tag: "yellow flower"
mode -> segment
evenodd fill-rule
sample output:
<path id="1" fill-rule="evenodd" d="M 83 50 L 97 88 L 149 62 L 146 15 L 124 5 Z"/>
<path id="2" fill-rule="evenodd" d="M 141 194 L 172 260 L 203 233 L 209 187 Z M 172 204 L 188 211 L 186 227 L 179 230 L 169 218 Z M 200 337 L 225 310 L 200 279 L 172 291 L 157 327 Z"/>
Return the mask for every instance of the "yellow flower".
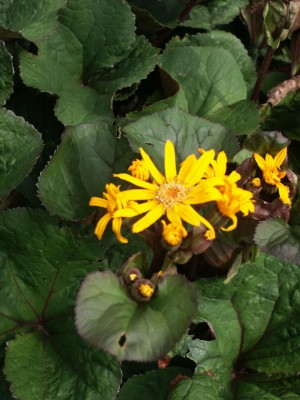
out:
<path id="1" fill-rule="evenodd" d="M 139 293 L 144 297 L 146 298 L 150 298 L 153 295 L 154 291 L 154 287 L 147 283 L 143 284 L 140 284 L 140 286 L 138 288 Z"/>
<path id="2" fill-rule="evenodd" d="M 254 201 L 252 193 L 237 186 L 236 182 L 240 180 L 241 176 L 235 171 L 231 172 L 229 176 L 225 175 L 227 167 L 227 157 L 224 151 L 221 151 L 218 155 L 216 160 L 212 160 L 211 167 L 208 171 L 209 176 L 214 176 L 223 180 L 222 185 L 218 186 L 218 188 L 222 195 L 220 199 L 216 200 L 218 209 L 221 214 L 231 219 L 233 224 L 226 228 L 220 228 L 225 231 L 231 231 L 237 227 L 237 219 L 236 214 L 241 211 L 245 217 L 254 210 Z M 202 153 L 204 152 L 200 149 Z"/>
<path id="3" fill-rule="evenodd" d="M 227 228 L 221 228 L 222 230 L 227 231 L 231 231 L 237 227 L 237 219 L 236 215 L 240 210 L 246 217 L 250 212 L 254 212 L 254 201 L 253 196 L 251 192 L 238 187 L 236 183 L 240 178 L 240 175 L 234 170 L 230 175 L 224 177 L 224 186 L 218 187 L 222 194 L 222 199 L 217 201 L 217 206 L 220 212 L 225 216 L 232 220 L 232 224 Z"/>
<path id="4" fill-rule="evenodd" d="M 287 152 L 287 147 L 285 147 L 273 158 L 270 154 L 266 154 L 265 159 L 255 152 L 254 156 L 255 160 L 258 166 L 261 170 L 263 174 L 263 178 L 268 185 L 276 186 L 279 192 L 279 197 L 282 202 L 290 205 L 291 201 L 289 197 L 289 189 L 280 180 L 286 176 L 286 171 L 281 171 L 278 169 L 282 164 L 285 159 Z"/>
<path id="5" fill-rule="evenodd" d="M 140 147 L 141 155 L 153 179 L 153 182 L 147 182 L 124 173 L 114 175 L 117 177 L 133 184 L 140 188 L 124 191 L 120 194 L 120 198 L 125 201 L 131 200 L 140 201 L 144 200 L 145 202 L 140 204 L 135 207 L 136 215 L 146 213 L 141 219 L 134 223 L 132 230 L 135 233 L 141 232 L 157 221 L 165 214 L 170 222 L 182 225 L 182 220 L 194 226 L 199 226 L 201 222 L 215 235 L 214 229 L 212 225 L 194 209 L 191 205 L 201 204 L 213 201 L 220 198 L 220 192 L 214 187 L 220 180 L 213 178 L 209 180 L 202 179 L 208 167 L 215 155 L 214 150 L 207 151 L 197 160 L 194 155 L 188 156 L 182 163 L 179 171 L 177 174 L 175 150 L 171 141 L 167 140 L 165 146 L 165 176 L 162 175 L 146 152 Z M 115 217 L 132 217 L 132 210 L 121 209 L 115 213 Z"/>
<path id="6" fill-rule="evenodd" d="M 129 280 L 132 282 L 137 279 L 137 274 L 133 273 L 132 273 L 130 274 L 129 275 Z"/>
<path id="7" fill-rule="evenodd" d="M 131 173 L 131 175 L 135 177 L 144 181 L 148 181 L 150 176 L 149 170 L 148 169 L 144 161 L 145 160 L 140 160 L 136 159 L 138 160 L 134 160 L 128 169 Z"/>
<path id="8" fill-rule="evenodd" d="M 107 213 L 99 220 L 96 227 L 95 233 L 100 241 L 102 237 L 108 223 L 112 218 L 112 229 L 120 243 L 128 243 L 127 239 L 121 235 L 122 218 L 114 216 L 114 213 L 118 210 L 124 209 L 126 207 L 134 206 L 134 202 L 128 202 L 123 200 L 119 198 L 120 191 L 119 188 L 121 186 L 116 186 L 111 183 L 106 185 L 106 194 L 104 191 L 103 196 L 105 198 L 93 197 L 90 200 L 89 205 L 107 209 Z"/>
<path id="9" fill-rule="evenodd" d="M 176 246 L 181 242 L 182 238 L 184 238 L 187 236 L 187 232 L 183 225 L 181 224 L 176 223 L 172 223 L 166 224 L 167 223 L 163 220 L 162 222 L 163 226 L 163 230 L 162 235 L 165 242 L 172 246 Z"/>
<path id="10" fill-rule="evenodd" d="M 253 179 L 252 178 L 251 183 L 250 181 L 252 187 L 257 188 L 261 187 L 261 182 L 260 178 L 257 177 Z"/>

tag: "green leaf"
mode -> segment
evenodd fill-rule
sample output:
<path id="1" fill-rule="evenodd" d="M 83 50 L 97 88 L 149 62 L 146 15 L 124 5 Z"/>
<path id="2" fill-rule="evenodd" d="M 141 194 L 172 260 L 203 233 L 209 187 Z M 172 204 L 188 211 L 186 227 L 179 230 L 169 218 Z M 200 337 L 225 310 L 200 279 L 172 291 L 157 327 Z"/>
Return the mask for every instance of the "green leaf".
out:
<path id="1" fill-rule="evenodd" d="M 246 85 L 239 67 L 231 54 L 226 50 L 222 48 L 210 46 L 187 46 L 175 37 L 168 45 L 160 60 L 160 67 L 168 73 L 180 86 L 179 93 L 182 91 L 188 104 L 188 109 L 191 114 L 204 115 L 212 114 L 221 108 L 235 103 L 246 98 Z"/>
<path id="2" fill-rule="evenodd" d="M 54 28 L 57 22 L 57 13 L 59 9 L 65 5 L 65 0 L 53 0 L 50 2 L 47 0 L 10 0 L 1 3 L 0 8 L 0 26 L 6 29 L 19 33 L 28 40 L 37 41 L 50 33 Z M 12 32 L 8 35 L 11 37 L 15 37 Z"/>
<path id="3" fill-rule="evenodd" d="M 118 396 L 118 400 L 141 400 L 139 399 L 148 400 L 164 400 L 166 399 L 171 388 L 171 382 L 178 376 L 186 375 L 191 375 L 191 371 L 182 368 L 174 367 L 169 367 L 171 368 L 157 370 L 149 372 L 143 375 L 133 376 L 135 377 L 131 378 L 124 383 Z"/>
<path id="4" fill-rule="evenodd" d="M 237 385 L 236 392 L 236 399 L 239 400 L 250 400 L 254 399 L 265 400 L 279 400 L 283 399 L 282 397 L 278 398 L 280 397 L 275 396 L 261 388 L 258 387 L 258 386 L 246 383 L 240 383 Z"/>
<path id="5" fill-rule="evenodd" d="M 102 72 L 95 78 L 91 84 L 99 93 L 114 93 L 117 89 L 122 88 L 129 87 L 147 76 L 153 69 L 158 60 L 157 53 L 158 55 L 158 50 L 151 46 L 149 42 L 142 36 L 137 36 L 135 43 L 127 57 L 122 62 L 118 64 L 106 74 Z"/>
<path id="6" fill-rule="evenodd" d="M 225 49 L 233 56 L 236 62 L 239 67 L 242 74 L 247 85 L 248 94 L 251 94 L 254 85 L 256 80 L 256 76 L 255 67 L 252 60 L 248 54 L 248 53 L 241 41 L 235 36 L 229 32 L 215 30 L 208 33 L 206 33 L 188 36 L 183 39 L 182 43 L 187 45 L 196 46 L 212 46 Z M 251 106 L 255 109 L 255 104 Z"/>
<path id="7" fill-rule="evenodd" d="M 0 213 L 0 241 L 1 271 L 0 294 L 1 342 L 11 338 L 16 333 L 36 332 L 19 336 L 9 343 L 5 365 L 5 373 L 11 384 L 14 395 L 25 400 L 48 398 L 58 399 L 81 398 L 110 399 L 114 397 L 119 387 L 120 377 L 119 366 L 115 359 L 101 352 L 96 352 L 85 345 L 76 334 L 72 320 L 75 298 L 80 282 L 87 273 L 98 268 L 96 262 L 102 252 L 99 243 L 93 236 L 80 237 L 76 230 L 66 226 L 60 227 L 58 220 L 39 210 L 15 209 Z"/>
<path id="8" fill-rule="evenodd" d="M 262 253 L 254 263 L 246 263 L 240 269 L 238 274 L 226 285 L 221 281 L 212 282 L 198 281 L 195 285 L 201 297 L 222 301 L 230 307 L 234 307 L 239 317 L 239 321 L 242 331 L 242 339 L 240 343 L 240 353 L 238 361 L 240 366 L 271 374 L 279 373 L 294 374 L 299 370 L 300 326 L 298 318 L 300 299 L 300 272 L 297 266 Z M 224 321 L 223 333 L 227 331 L 235 320 L 231 318 Z M 197 319 L 202 317 L 201 302 Z M 233 344 L 223 344 L 224 350 Z M 216 310 L 213 314 L 220 315 Z M 215 337 L 220 340 L 220 336 Z"/>
<path id="9" fill-rule="evenodd" d="M 139 37 L 136 41 L 134 22 L 134 16 L 125 2 L 117 0 L 79 0 L 68 0 L 67 7 L 61 10 L 59 14 L 59 23 L 56 31 L 39 45 L 38 56 L 25 52 L 21 53 L 20 58 L 21 77 L 27 85 L 59 96 L 55 111 L 58 119 L 66 125 L 77 125 L 81 123 L 93 122 L 101 118 L 112 118 L 111 101 L 116 90 L 130 86 L 144 78 L 152 71 L 156 63 L 157 50 L 151 47 L 145 38 Z"/>
<path id="10" fill-rule="evenodd" d="M 43 144 L 39 133 L 29 124 L 25 122 L 23 118 L 15 116 L 12 112 L 4 109 L 0 109 L 0 122 L 1 126 L 0 133 L 1 152 L 0 163 L 0 197 L 8 193 L 18 185 L 26 176 L 29 173 L 33 166 L 42 149 Z"/>
<path id="11" fill-rule="evenodd" d="M 0 349 L 0 396 L 1 400 L 13 400 L 12 394 L 11 393 L 9 389 L 9 383 L 5 378 L 4 374 L 2 371 L 4 362 L 4 358 L 5 354 L 4 348 Z"/>
<path id="12" fill-rule="evenodd" d="M 37 329 L 43 326 L 43 321 L 53 318 L 61 318 L 73 313 L 74 299 L 81 280 L 88 272 L 98 269 L 94 261 L 100 257 L 103 252 L 99 243 L 94 236 L 81 237 L 69 227 L 59 227 L 59 221 L 40 210 L 15 209 L 0 213 L 0 256 L 1 270 L 0 293 L 0 338 L 2 343 L 17 332 L 27 330 L 32 327 Z"/>
<path id="13" fill-rule="evenodd" d="M 18 398 L 25 400 L 56 399 L 58 400 L 77 399 L 111 400 L 117 393 L 121 376 L 118 364 L 109 355 L 92 349 L 84 344 L 76 334 L 65 333 L 48 337 L 40 333 L 33 333 L 17 337 L 15 340 L 8 342 L 4 371 L 11 384 L 12 393 Z"/>
<path id="14" fill-rule="evenodd" d="M 295 264 L 300 264 L 300 226 L 289 226 L 284 220 L 277 218 L 272 218 L 260 222 L 257 226 L 254 238 L 255 243 L 265 252 L 273 255 L 281 259 L 287 260 Z"/>
<path id="15" fill-rule="evenodd" d="M 208 322 L 217 340 L 209 341 L 195 340 L 190 344 L 188 357 L 192 359 L 197 364 L 196 373 L 202 373 L 211 372 L 225 385 L 230 379 L 231 369 L 239 355 L 242 336 L 242 330 L 240 325 L 239 316 L 231 300 L 218 299 L 211 299 L 201 296 L 200 299 L 201 301 L 199 306 L 200 316 L 193 321 L 196 322 Z M 218 317 L 222 314 L 222 318 Z"/>
<path id="16" fill-rule="evenodd" d="M 283 375 L 276 375 L 268 376 L 261 374 L 257 374 L 250 377 L 250 383 L 257 386 L 266 392 L 270 393 L 276 396 L 281 399 L 285 399 L 298 400 L 300 397 L 300 379 L 296 376 L 292 377 L 288 377 Z M 244 383 L 240 383 L 237 385 L 243 387 Z"/>
<path id="17" fill-rule="evenodd" d="M 118 242 L 114 234 L 113 235 L 113 240 L 108 237 L 108 244 L 106 244 L 105 240 L 110 234 L 108 231 L 101 240 L 101 244 L 108 249 L 105 253 L 105 258 L 100 263 L 102 269 L 109 269 L 115 272 L 119 271 L 120 267 L 127 261 L 129 257 L 138 252 L 141 252 L 145 255 L 149 265 L 152 259 L 153 254 L 150 248 L 140 236 L 135 234 L 131 234 L 127 236 L 128 242 L 125 247 L 122 243 Z"/>
<path id="18" fill-rule="evenodd" d="M 64 135 L 60 146 L 41 175 L 38 186 L 41 200 L 51 213 L 58 215 L 66 219 L 77 219 L 85 217 L 94 210 L 88 205 L 89 201 L 92 196 L 102 196 L 106 184 L 111 180 L 117 142 L 109 123 L 99 121 L 98 123 L 86 124 L 68 128 Z"/>
<path id="19" fill-rule="evenodd" d="M 281 41 L 284 41 L 287 37 L 297 17 L 298 12 L 299 8 L 297 2 L 292 2 L 286 3 L 280 0 L 276 0 L 269 3 L 269 2 L 266 3 L 263 12 L 263 23 L 265 30 L 265 34 L 267 38 L 268 45 L 275 49 L 279 47 Z"/>
<path id="20" fill-rule="evenodd" d="M 248 5 L 248 0 L 232 0 L 229 2 L 226 0 L 212 0 L 208 2 L 207 7 L 201 4 L 197 5 L 193 8 L 189 14 L 187 19 L 181 23 L 182 26 L 193 28 L 208 30 L 210 30 L 217 26 L 227 24 L 232 21 L 235 17 L 239 15 L 240 9 Z"/>
<path id="21" fill-rule="evenodd" d="M 3 42 L 0 42 L 0 78 L 1 76 L 0 83 L 0 104 L 3 105 L 13 92 L 13 72 L 12 57 L 8 52 Z"/>
<path id="22" fill-rule="evenodd" d="M 173 27 L 177 26 L 177 22 L 180 14 L 183 10 L 185 6 L 180 0 L 153 0 L 150 2 L 146 0 L 128 0 L 131 5 L 147 11 L 160 23 L 166 26 Z"/>
<path id="23" fill-rule="evenodd" d="M 245 147 L 248 149 L 258 153 L 264 155 L 268 153 L 274 156 L 281 150 L 286 147 L 290 144 L 290 140 L 283 136 L 280 131 L 263 131 L 255 134 L 245 140 L 244 143 Z"/>
<path id="24" fill-rule="evenodd" d="M 264 130 L 277 130 L 281 131 L 283 135 L 291 139 L 300 140 L 300 116 L 298 112 L 300 105 L 300 92 L 296 91 L 295 93 L 288 93 L 286 97 L 276 106 L 271 108 L 267 116 L 262 125 Z"/>
<path id="25" fill-rule="evenodd" d="M 209 115 L 209 120 L 221 124 L 232 131 L 235 135 L 250 135 L 254 133 L 258 128 L 260 123 L 259 118 L 259 112 L 255 104 L 248 100 L 243 100 L 234 104 L 235 105 L 228 106 L 218 110 L 216 113 Z"/>
<path id="26" fill-rule="evenodd" d="M 191 115 L 177 108 L 170 108 L 141 118 L 135 122 L 127 125 L 123 129 L 131 144 L 133 150 L 137 152 L 139 147 L 143 147 L 152 158 L 156 164 L 162 166 L 164 157 L 164 144 L 167 139 L 171 140 L 174 144 L 176 149 L 178 163 L 184 160 L 190 153 L 200 154 L 196 151 L 200 147 L 206 150 L 214 148 L 217 153 L 223 149 L 230 158 L 238 150 L 238 143 L 235 137 L 233 137 L 227 129 L 221 125 L 209 121 L 203 118 Z"/>
<path id="27" fill-rule="evenodd" d="M 197 400 L 201 398 L 201 400 L 225 400 L 225 399 L 220 391 L 221 388 L 218 381 L 206 376 L 195 376 L 190 379 L 184 379 L 177 384 L 174 389 L 170 394 L 167 399 L 170 400 Z"/>
<path id="28" fill-rule="evenodd" d="M 188 326 L 195 311 L 196 305 L 194 294 L 191 288 L 183 278 L 178 276 L 167 276 L 158 286 L 157 291 L 152 299 L 145 303 L 138 303 L 131 299 L 117 277 L 110 271 L 96 272 L 86 277 L 79 291 L 76 308 L 76 325 L 80 335 L 94 345 L 113 354 L 121 360 L 150 361 L 164 355 L 171 349 L 184 333 Z M 113 315 L 113 319 L 107 317 Z"/>

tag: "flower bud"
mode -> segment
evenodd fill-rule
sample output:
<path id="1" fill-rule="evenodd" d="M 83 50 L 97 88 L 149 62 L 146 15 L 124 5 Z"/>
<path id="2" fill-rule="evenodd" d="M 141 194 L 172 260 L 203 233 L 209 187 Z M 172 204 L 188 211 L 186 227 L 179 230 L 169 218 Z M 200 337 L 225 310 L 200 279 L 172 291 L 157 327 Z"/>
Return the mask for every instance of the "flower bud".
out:
<path id="1" fill-rule="evenodd" d="M 140 302 L 145 302 L 149 301 L 152 297 L 155 291 L 155 287 L 153 283 L 150 280 L 141 278 L 142 279 L 136 279 L 133 283 L 130 289 L 131 294 L 134 299 Z"/>

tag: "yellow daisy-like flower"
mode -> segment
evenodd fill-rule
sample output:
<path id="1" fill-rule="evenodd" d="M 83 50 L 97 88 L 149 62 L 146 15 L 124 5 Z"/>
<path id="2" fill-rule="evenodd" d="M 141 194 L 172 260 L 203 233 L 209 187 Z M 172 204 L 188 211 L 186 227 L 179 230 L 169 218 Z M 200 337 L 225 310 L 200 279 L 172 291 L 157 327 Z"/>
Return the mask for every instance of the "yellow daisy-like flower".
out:
<path id="1" fill-rule="evenodd" d="M 221 194 L 214 186 L 221 181 L 215 178 L 208 180 L 202 179 L 206 170 L 213 159 L 215 154 L 214 150 L 207 151 L 198 159 L 193 155 L 187 157 L 182 163 L 179 171 L 177 174 L 175 150 L 171 140 L 167 140 L 165 146 L 165 176 L 159 171 L 147 153 L 140 147 L 140 152 L 145 163 L 153 179 L 153 182 L 146 182 L 130 175 L 122 173 L 114 176 L 140 187 L 137 189 L 126 190 L 120 193 L 120 198 L 125 201 L 133 200 L 136 201 L 145 201 L 135 207 L 136 215 L 129 209 L 121 209 L 115 212 L 115 217 L 129 217 L 140 214 L 147 213 L 141 219 L 134 223 L 132 230 L 135 233 L 141 232 L 157 221 L 165 214 L 170 222 L 182 225 L 182 220 L 192 225 L 197 226 L 203 223 L 212 233 L 215 237 L 214 227 L 191 206 L 214 201 L 220 198 Z"/>
<path id="2" fill-rule="evenodd" d="M 223 180 L 223 184 L 217 187 L 222 194 L 221 198 L 216 201 L 218 209 L 221 214 L 231 219 L 233 223 L 227 228 L 220 228 L 225 231 L 231 231 L 237 227 L 237 218 L 236 214 L 241 211 L 245 217 L 254 210 L 254 201 L 252 193 L 237 186 L 236 182 L 240 180 L 241 176 L 235 171 L 231 172 L 230 175 L 226 175 L 227 163 L 227 157 L 224 151 L 221 151 L 218 155 L 216 160 L 212 160 L 211 167 L 208 171 L 209 176 L 214 176 Z"/>
<path id="3" fill-rule="evenodd" d="M 121 186 L 116 186 L 111 183 L 106 185 L 106 192 L 102 193 L 104 198 L 94 197 L 90 199 L 89 205 L 107 209 L 107 213 L 99 220 L 96 227 L 95 232 L 99 240 L 101 239 L 108 223 L 112 218 L 112 229 L 120 243 L 128 243 L 127 239 L 121 235 L 122 218 L 114 216 L 114 213 L 118 210 L 124 209 L 126 207 L 134 206 L 134 202 L 128 202 L 123 200 L 119 198 L 120 191 L 119 188 Z"/>
<path id="4" fill-rule="evenodd" d="M 166 224 L 167 223 L 163 220 L 162 222 L 163 226 L 163 230 L 162 235 L 165 242 L 172 246 L 176 246 L 181 242 L 182 238 L 184 238 L 187 236 L 187 232 L 183 225 L 181 224 L 176 223 L 172 223 Z"/>
<path id="5" fill-rule="evenodd" d="M 254 212 L 254 201 L 253 196 L 251 192 L 238 187 L 236 183 L 242 177 L 234 170 L 230 175 L 224 177 L 224 186 L 218 188 L 222 194 L 222 199 L 217 201 L 217 206 L 220 212 L 225 216 L 232 220 L 232 224 L 227 228 L 221 228 L 222 230 L 227 231 L 231 231 L 237 227 L 237 218 L 236 214 L 241 211 L 245 217 L 251 212 Z"/>
<path id="6" fill-rule="evenodd" d="M 150 174 L 145 162 L 142 160 L 136 159 L 138 160 L 134 160 L 128 169 L 131 173 L 131 175 L 135 177 L 144 181 L 148 181 L 150 177 Z"/>
<path id="7" fill-rule="evenodd" d="M 282 164 L 286 157 L 287 153 L 287 147 L 285 147 L 273 158 L 270 154 L 266 154 L 265 159 L 257 153 L 254 153 L 254 157 L 256 162 L 258 166 L 261 170 L 263 174 L 263 178 L 266 183 L 273 186 L 276 186 L 279 192 L 279 197 L 282 202 L 290 205 L 291 201 L 289 197 L 289 189 L 280 180 L 286 176 L 286 171 L 280 171 L 279 168 Z"/>

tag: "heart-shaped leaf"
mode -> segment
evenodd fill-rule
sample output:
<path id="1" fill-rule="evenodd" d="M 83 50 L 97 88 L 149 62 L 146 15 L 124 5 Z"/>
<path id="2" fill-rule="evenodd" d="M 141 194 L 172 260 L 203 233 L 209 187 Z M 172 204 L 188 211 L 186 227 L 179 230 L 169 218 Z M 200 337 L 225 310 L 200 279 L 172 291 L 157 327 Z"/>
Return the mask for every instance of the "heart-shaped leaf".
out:
<path id="1" fill-rule="evenodd" d="M 141 118 L 135 122 L 126 125 L 123 129 L 127 136 L 134 151 L 138 152 L 138 147 L 143 147 L 152 158 L 157 165 L 163 166 L 164 150 L 164 142 L 169 139 L 174 143 L 179 162 L 183 161 L 191 152 L 191 148 L 195 154 L 200 154 L 196 151 L 200 147 L 206 150 L 215 149 L 216 153 L 222 150 L 226 151 L 229 157 L 234 155 L 238 148 L 238 143 L 236 138 L 232 136 L 229 130 L 220 124 L 214 123 L 198 116 L 194 116 L 174 107 Z"/>
<path id="2" fill-rule="evenodd" d="M 180 276 L 166 276 L 158 286 L 157 291 L 149 302 L 139 303 L 130 298 L 128 292 L 121 284 L 118 278 L 110 271 L 92 273 L 86 277 L 79 291 L 76 307 L 76 325 L 80 335 L 94 345 L 113 354 L 120 360 L 151 361 L 166 354 L 180 338 L 188 327 L 197 306 L 194 293 L 187 281 Z"/>
<path id="3" fill-rule="evenodd" d="M 188 110 L 191 114 L 204 115 L 208 115 L 214 113 L 219 109 L 223 107 L 228 106 L 246 98 L 246 85 L 241 71 L 234 58 L 228 51 L 218 47 L 208 46 L 187 46 L 176 37 L 168 45 L 161 57 L 160 65 L 173 79 L 179 83 L 180 88 L 177 95 L 183 95 L 188 103 Z"/>

